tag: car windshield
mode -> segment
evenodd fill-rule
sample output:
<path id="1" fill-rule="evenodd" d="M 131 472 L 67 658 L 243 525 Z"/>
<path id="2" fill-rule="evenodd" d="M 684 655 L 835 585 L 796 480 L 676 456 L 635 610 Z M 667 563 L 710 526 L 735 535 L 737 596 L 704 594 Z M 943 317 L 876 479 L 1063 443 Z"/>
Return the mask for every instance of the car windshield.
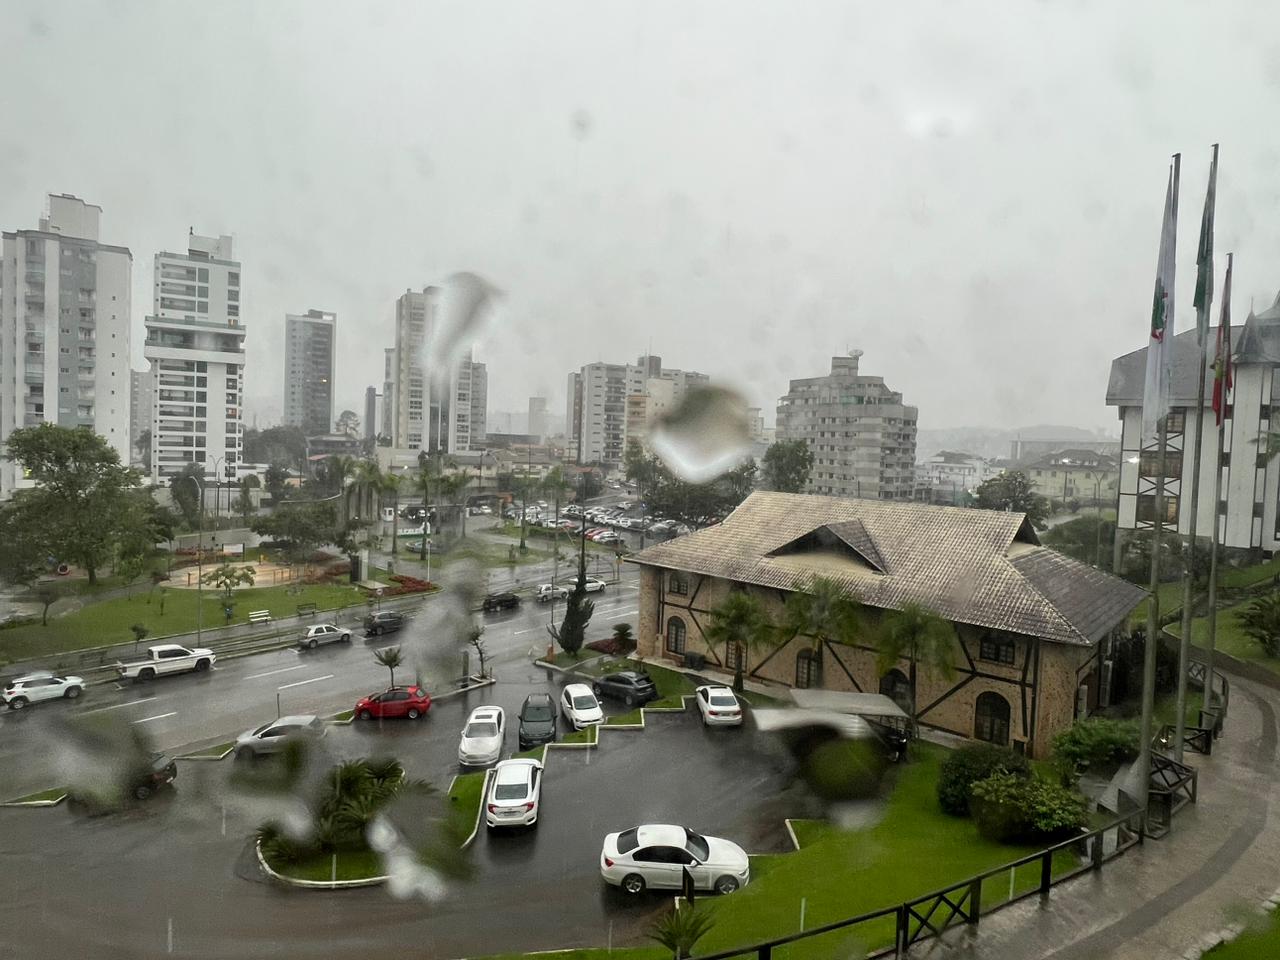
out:
<path id="1" fill-rule="evenodd" d="M 705 838 L 691 831 L 686 831 L 687 834 L 686 845 L 687 850 L 695 856 L 698 860 L 703 861 L 707 860 L 709 853 L 709 846 Z"/>
<path id="2" fill-rule="evenodd" d="M 598 707 L 598 703 L 593 696 L 587 695 L 573 697 L 573 704 L 576 709 L 583 710 L 590 710 Z"/>
<path id="3" fill-rule="evenodd" d="M 463 736 L 468 739 L 483 738 L 488 738 L 496 736 L 497 732 L 497 724 L 489 721 L 482 721 L 468 724 L 464 731 Z"/>
<path id="4" fill-rule="evenodd" d="M 550 706 L 544 703 L 528 704 L 524 710 L 523 719 L 527 721 L 547 721 L 551 719 L 553 715 Z"/>

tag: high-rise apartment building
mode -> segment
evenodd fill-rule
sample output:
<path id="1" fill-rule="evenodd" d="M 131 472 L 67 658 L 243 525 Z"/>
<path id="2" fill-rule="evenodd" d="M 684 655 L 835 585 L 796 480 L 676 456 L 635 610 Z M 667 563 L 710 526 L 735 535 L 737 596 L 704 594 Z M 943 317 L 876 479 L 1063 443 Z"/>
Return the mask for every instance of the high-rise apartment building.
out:
<path id="1" fill-rule="evenodd" d="M 108 441 L 126 464 L 130 462 L 130 300 L 132 256 L 128 248 L 99 242 L 101 208 L 69 195 L 48 195 L 48 214 L 40 218 L 37 229 L 3 232 L 3 265 L 0 274 L 0 448 L 14 429 L 46 423 L 89 427 Z M 20 465 L 0 457 L 0 498 L 8 498 L 22 484 Z"/>
<path id="2" fill-rule="evenodd" d="M 663 368 L 660 356 L 642 356 L 633 364 L 590 363 L 569 376 L 567 385 L 566 430 L 569 448 L 579 464 L 598 463 L 614 469 L 622 464 L 625 452 L 627 429 L 627 397 L 645 393 L 647 380 L 670 381 L 670 405 L 678 404 L 691 388 L 709 385 L 710 376 L 697 372 Z"/>
<path id="3" fill-rule="evenodd" d="M 397 389 L 397 357 L 396 348 L 384 348 L 384 377 L 381 398 L 379 433 L 389 439 L 393 439 L 395 432 L 395 419 L 394 406 Z"/>
<path id="4" fill-rule="evenodd" d="M 845 356 L 832 358 L 830 375 L 791 381 L 789 393 L 778 400 L 776 434 L 778 440 L 804 440 L 813 456 L 807 493 L 889 500 L 910 500 L 913 494 L 918 410 L 903 403 L 902 394 L 888 389 L 883 378 L 859 375 L 860 350 Z"/>
<path id="5" fill-rule="evenodd" d="M 372 440 L 376 438 L 378 431 L 377 421 L 378 415 L 379 395 L 373 385 L 366 387 L 364 408 L 363 431 L 364 440 Z"/>
<path id="6" fill-rule="evenodd" d="M 243 379 L 245 330 L 241 325 L 241 264 L 233 259 L 232 237 L 213 238 L 190 234 L 187 253 L 160 252 L 155 255 L 154 314 L 145 318 L 147 337 L 144 350 L 155 379 L 151 469 L 152 483 L 161 483 L 182 472 L 188 464 L 196 464 L 208 475 L 234 480 L 243 445 Z"/>
<path id="7" fill-rule="evenodd" d="M 130 371 L 130 464 L 149 474 L 150 466 L 150 458 L 148 453 L 139 449 L 140 440 L 152 427 L 155 392 L 153 375 L 149 369 L 144 371 Z"/>
<path id="8" fill-rule="evenodd" d="M 677 393 L 677 382 L 673 379 L 650 378 L 645 379 L 643 392 L 628 395 L 625 400 L 624 454 L 626 446 L 635 440 L 647 453 L 649 436 L 658 418 L 675 406 L 675 397 Z"/>
<path id="9" fill-rule="evenodd" d="M 334 428 L 335 352 L 336 348 L 336 314 L 313 309 L 302 315 L 286 314 L 284 397 L 284 424 L 301 428 L 306 437 L 331 433 Z"/>
<path id="10" fill-rule="evenodd" d="M 470 377 L 469 400 L 470 432 L 466 449 L 479 449 L 485 440 L 487 428 L 487 368 L 484 363 L 473 361 L 469 357 L 463 361 L 458 375 L 460 387 L 465 378 L 465 369 L 469 366 Z"/>
<path id="11" fill-rule="evenodd" d="M 526 434 L 538 437 L 540 442 L 544 439 L 547 433 L 547 399 L 543 397 L 530 397 L 528 403 L 528 413 L 526 429 Z"/>

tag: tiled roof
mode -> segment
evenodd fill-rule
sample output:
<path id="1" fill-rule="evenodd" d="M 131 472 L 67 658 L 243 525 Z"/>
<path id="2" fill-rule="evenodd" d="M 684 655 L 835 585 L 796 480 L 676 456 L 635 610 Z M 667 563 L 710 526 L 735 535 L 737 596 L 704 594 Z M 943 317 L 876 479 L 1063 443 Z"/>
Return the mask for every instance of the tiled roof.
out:
<path id="1" fill-rule="evenodd" d="M 1145 598 L 1147 591 L 1040 546 L 1024 514 L 908 503 L 755 491 L 721 524 L 651 547 L 630 558 L 632 562 L 734 580 L 789 591 L 816 575 L 836 580 L 868 606 L 895 610 L 912 601 L 953 621 L 1075 644 L 1094 644 Z M 851 534 L 856 520 L 865 540 L 856 550 L 874 550 L 887 573 L 877 573 L 839 549 L 816 549 L 805 552 L 774 552 L 823 526 Z"/>
<path id="2" fill-rule="evenodd" d="M 1193 323 L 1187 330 L 1176 333 L 1170 345 L 1170 390 L 1172 403 L 1179 406 L 1194 405 L 1197 394 L 1197 379 L 1199 355 L 1196 331 Z M 1146 346 L 1113 360 L 1105 402 L 1111 406 L 1130 406 L 1141 405 L 1145 386 L 1146 364 Z M 1212 396 L 1213 380 L 1212 353 L 1219 329 L 1215 324 L 1209 330 L 1209 361 L 1206 368 L 1206 397 Z M 1231 328 L 1233 350 L 1238 362 L 1244 346 L 1245 326 L 1233 324 Z"/>

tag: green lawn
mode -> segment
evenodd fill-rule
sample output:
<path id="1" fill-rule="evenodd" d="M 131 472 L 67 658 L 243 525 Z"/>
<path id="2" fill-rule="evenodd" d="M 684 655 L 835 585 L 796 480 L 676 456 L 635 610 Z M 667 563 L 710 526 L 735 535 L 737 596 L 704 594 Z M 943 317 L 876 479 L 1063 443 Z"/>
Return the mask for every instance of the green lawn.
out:
<path id="1" fill-rule="evenodd" d="M 350 880 L 365 879 L 384 875 L 384 868 L 379 854 L 371 850 L 342 851 L 337 854 L 336 869 L 332 855 L 321 853 L 294 864 L 269 864 L 276 872 L 295 879 L 313 881 Z"/>
<path id="2" fill-rule="evenodd" d="M 1218 610 L 1215 649 L 1243 660 L 1251 661 L 1276 673 L 1280 673 L 1280 659 L 1266 656 L 1259 644 L 1244 633 L 1237 615 L 1244 608 L 1243 604 Z M 1208 617 L 1199 617 L 1192 620 L 1192 643 L 1202 648 L 1207 646 Z M 1181 637 L 1180 624 L 1173 624 L 1166 629 L 1175 636 Z"/>
<path id="3" fill-rule="evenodd" d="M 643 948 L 616 948 L 611 951 L 604 948 L 575 949 L 519 954 L 508 954 L 487 956 L 481 960 L 669 960 L 672 954 L 663 947 L 647 947 Z M 695 947 L 695 955 L 703 951 Z"/>
<path id="4" fill-rule="evenodd" d="M 1255 926 L 1248 929 L 1233 941 L 1211 950 L 1203 956 L 1212 960 L 1272 960 L 1280 955 L 1280 912 L 1271 912 Z"/>
<path id="5" fill-rule="evenodd" d="M 484 772 L 472 772 L 457 776 L 449 792 L 451 812 L 463 837 L 468 836 L 475 827 L 480 809 L 485 776 Z"/>
<path id="6" fill-rule="evenodd" d="M 945 749 L 920 743 L 913 762 L 897 769 L 897 781 L 888 799 L 884 818 L 872 827 L 846 832 L 824 824 L 801 824 L 802 849 L 794 853 L 752 857 L 752 884 L 731 896 L 703 901 L 711 905 L 715 926 L 699 944 L 700 953 L 732 948 L 797 931 L 801 897 L 806 898 L 806 926 L 815 926 L 897 904 L 1030 853 L 1035 849 L 996 844 L 979 836 L 971 820 L 947 816 L 939 809 L 934 788 Z M 798 942 L 789 947 L 788 960 L 860 954 L 854 948 L 879 948 L 893 941 L 894 920 L 890 917 L 854 930 Z M 983 905 L 990 908 L 1008 898 L 1009 879 L 1004 876 L 984 883 Z M 1039 868 L 1035 863 L 1021 868 L 1013 879 L 1015 891 L 1026 891 L 1038 884 Z M 1072 856 L 1063 854 L 1055 869 L 1065 870 L 1074 865 Z"/>
<path id="7" fill-rule="evenodd" d="M 204 590 L 201 604 L 197 590 L 167 589 L 162 616 L 159 595 L 152 595 L 149 604 L 147 590 L 141 589 L 131 598 L 118 598 L 89 604 L 79 610 L 51 618 L 47 626 L 34 623 L 0 631 L 0 662 L 51 653 L 69 651 L 132 640 L 131 624 L 143 624 L 153 637 L 184 633 L 196 630 L 197 606 L 201 607 L 204 628 L 213 628 L 226 624 L 220 596 L 216 591 Z M 315 602 L 320 609 L 366 604 L 364 594 L 350 583 L 334 585 L 304 585 L 295 592 L 288 586 L 243 589 L 236 592 L 233 622 L 245 622 L 250 611 L 269 609 L 276 618 L 296 615 L 297 605 Z M 138 648 L 144 647 L 149 641 L 144 639 Z"/>
<path id="8" fill-rule="evenodd" d="M 59 800 L 66 796 L 67 792 L 66 787 L 58 787 L 45 790 L 4 801 L 6 803 L 27 803 L 43 801 L 52 801 Z"/>
<path id="9" fill-rule="evenodd" d="M 597 727 L 593 725 L 580 730 L 567 732 L 561 739 L 560 742 L 565 743 L 578 743 L 595 744 L 597 741 Z"/>

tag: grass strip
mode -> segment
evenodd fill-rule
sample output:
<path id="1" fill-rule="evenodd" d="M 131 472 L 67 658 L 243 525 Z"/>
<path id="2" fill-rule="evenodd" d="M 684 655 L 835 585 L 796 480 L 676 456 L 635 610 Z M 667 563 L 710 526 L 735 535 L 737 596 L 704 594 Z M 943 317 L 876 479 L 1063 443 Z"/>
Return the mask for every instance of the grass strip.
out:
<path id="1" fill-rule="evenodd" d="M 59 801 L 66 797 L 67 791 L 65 787 L 57 787 L 33 793 L 3 802 L 9 804 Z"/>

